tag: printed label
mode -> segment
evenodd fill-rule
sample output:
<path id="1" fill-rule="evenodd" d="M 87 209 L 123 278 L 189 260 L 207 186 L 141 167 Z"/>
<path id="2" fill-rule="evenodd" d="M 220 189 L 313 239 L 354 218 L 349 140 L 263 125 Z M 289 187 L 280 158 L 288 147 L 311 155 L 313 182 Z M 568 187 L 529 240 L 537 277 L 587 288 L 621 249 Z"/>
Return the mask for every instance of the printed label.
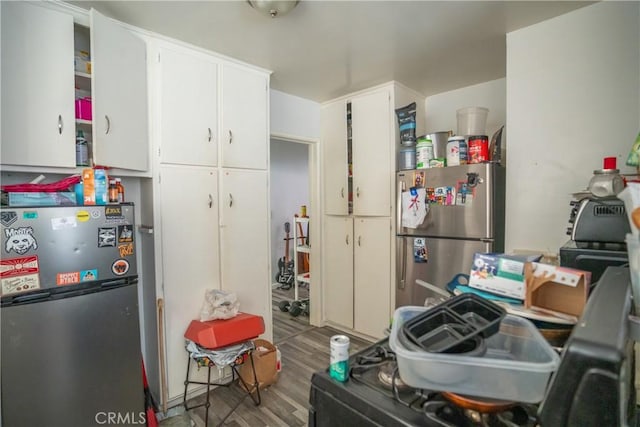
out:
<path id="1" fill-rule="evenodd" d="M 89 281 L 93 281 L 98 279 L 98 273 L 97 269 L 94 269 L 90 270 L 84 270 L 80 272 L 80 281 L 83 282 Z"/>
<path id="2" fill-rule="evenodd" d="M 100 210 L 94 209 L 90 211 L 90 214 L 93 219 L 97 219 L 101 217 L 101 213 Z"/>
<path id="3" fill-rule="evenodd" d="M 38 213 L 35 211 L 27 211 L 23 212 L 23 219 L 31 220 L 39 218 L 38 217 Z"/>
<path id="4" fill-rule="evenodd" d="M 2 288 L 2 296 L 22 293 L 28 291 L 41 288 L 40 287 L 39 277 L 38 274 L 30 274 L 21 276 L 4 278 L 0 279 L 1 284 Z"/>
<path id="5" fill-rule="evenodd" d="M 123 259 L 119 259 L 114 262 L 111 267 L 113 274 L 118 275 L 116 276 L 121 276 L 125 274 L 129 271 L 129 266 L 130 268 L 129 262 Z"/>
<path id="6" fill-rule="evenodd" d="M 123 217 L 122 211 L 122 207 L 120 206 L 106 206 L 105 209 L 105 215 L 106 219 L 122 219 Z"/>
<path id="7" fill-rule="evenodd" d="M 3 226 L 7 227 L 14 223 L 17 219 L 17 213 L 14 211 L 4 211 L 0 213 L 0 222 Z"/>
<path id="8" fill-rule="evenodd" d="M 419 263 L 424 263 L 428 262 L 428 253 L 426 245 L 426 239 L 422 238 L 414 238 L 414 246 L 413 250 L 414 256 L 414 262 Z"/>
<path id="9" fill-rule="evenodd" d="M 38 260 L 38 256 L 27 256 L 29 257 L 24 257 L 9 259 L 4 259 L 0 260 L 0 277 L 2 278 L 19 276 L 31 274 L 39 272 Z"/>
<path id="10" fill-rule="evenodd" d="M 127 244 L 122 244 L 118 246 L 119 252 L 121 257 L 130 256 L 134 254 L 134 248 L 133 243 L 125 243 Z"/>
<path id="11" fill-rule="evenodd" d="M 59 230 L 73 228 L 77 227 L 77 220 L 75 216 L 68 216 L 70 217 L 53 218 L 51 219 L 52 229 L 55 230 Z"/>
<path id="12" fill-rule="evenodd" d="M 131 226 L 129 225 L 125 225 L 121 226 L 118 226 L 118 243 L 128 243 L 133 242 L 133 231 Z"/>
<path id="13" fill-rule="evenodd" d="M 109 227 L 107 228 L 98 228 L 98 247 L 116 247 L 116 227 Z"/>
<path id="14" fill-rule="evenodd" d="M 33 227 L 20 227 L 18 228 L 9 228 L 5 229 L 5 236 L 7 239 L 5 243 L 5 251 L 9 254 L 12 250 L 19 255 L 23 255 L 28 252 L 30 248 L 36 250 L 38 246 L 35 238 L 33 235 Z"/>
<path id="15" fill-rule="evenodd" d="M 85 210 L 81 211 L 78 211 L 76 214 L 77 220 L 81 222 L 85 222 L 89 220 L 90 219 L 90 215 L 88 211 L 83 211 Z"/>
<path id="16" fill-rule="evenodd" d="M 58 273 L 56 277 L 56 284 L 59 286 L 63 286 L 68 285 L 75 284 L 80 282 L 80 271 L 74 272 Z"/>

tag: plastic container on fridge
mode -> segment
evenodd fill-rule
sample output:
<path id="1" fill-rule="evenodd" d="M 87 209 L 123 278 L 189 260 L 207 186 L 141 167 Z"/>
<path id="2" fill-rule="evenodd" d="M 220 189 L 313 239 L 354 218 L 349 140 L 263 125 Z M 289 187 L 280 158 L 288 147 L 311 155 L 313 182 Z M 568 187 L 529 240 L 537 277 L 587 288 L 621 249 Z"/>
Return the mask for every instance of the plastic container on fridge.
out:
<path id="1" fill-rule="evenodd" d="M 486 125 L 489 109 L 484 107 L 465 107 L 457 110 L 457 134 L 466 136 L 473 135 L 486 135 Z"/>
<path id="2" fill-rule="evenodd" d="M 531 322 L 526 319 L 506 314 L 501 323 L 499 332 L 485 340 L 487 349 L 483 356 L 466 356 L 462 354 L 433 353 L 422 350 L 409 349 L 401 343 L 398 337 L 403 331 L 403 324 L 418 315 L 423 313 L 429 308 L 413 306 L 399 307 L 395 312 L 389 342 L 392 349 L 396 354 L 400 377 L 408 386 L 436 391 L 445 391 L 472 396 L 530 403 L 537 403 L 543 399 L 550 376 L 558 367 L 560 358 Z"/>

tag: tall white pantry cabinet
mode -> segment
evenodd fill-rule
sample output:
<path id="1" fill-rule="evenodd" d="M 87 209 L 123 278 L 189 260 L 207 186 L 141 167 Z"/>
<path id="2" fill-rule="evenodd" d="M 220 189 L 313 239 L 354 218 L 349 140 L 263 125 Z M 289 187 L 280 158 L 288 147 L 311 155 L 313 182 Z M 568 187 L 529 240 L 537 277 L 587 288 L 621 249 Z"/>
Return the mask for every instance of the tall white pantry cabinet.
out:
<path id="1" fill-rule="evenodd" d="M 271 314 L 268 302 L 269 278 L 267 160 L 268 136 L 268 90 L 269 76 L 267 72 L 227 61 L 209 53 L 164 41 L 150 41 L 154 64 L 151 73 L 154 77 L 156 117 L 154 152 L 158 167 L 154 185 L 156 197 L 154 226 L 160 230 L 156 238 L 156 259 L 157 293 L 164 298 L 165 345 L 168 400 L 179 398 L 183 392 L 187 355 L 184 346 L 184 333 L 191 319 L 199 319 L 206 289 L 219 289 L 237 293 L 241 311 L 263 316 L 268 329 L 264 335 L 271 337 Z M 206 371 L 195 373 L 204 380 Z"/>
<path id="2" fill-rule="evenodd" d="M 321 106 L 321 133 L 323 188 L 323 261 L 322 265 L 324 318 L 329 324 L 374 338 L 383 338 L 394 308 L 394 237 L 393 220 L 395 201 L 395 188 L 396 153 L 399 148 L 399 135 L 395 109 L 414 102 L 424 105 L 423 96 L 395 82 L 392 82 L 327 102 Z"/>

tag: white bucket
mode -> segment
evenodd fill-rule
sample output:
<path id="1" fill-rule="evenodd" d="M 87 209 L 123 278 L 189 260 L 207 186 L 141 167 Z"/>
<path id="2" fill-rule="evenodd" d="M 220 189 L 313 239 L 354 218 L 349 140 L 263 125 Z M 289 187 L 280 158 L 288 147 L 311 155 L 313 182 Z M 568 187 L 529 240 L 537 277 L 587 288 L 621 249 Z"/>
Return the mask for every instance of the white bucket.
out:
<path id="1" fill-rule="evenodd" d="M 466 136 L 473 135 L 486 135 L 486 125 L 489 109 L 484 107 L 465 107 L 457 110 L 457 134 Z"/>

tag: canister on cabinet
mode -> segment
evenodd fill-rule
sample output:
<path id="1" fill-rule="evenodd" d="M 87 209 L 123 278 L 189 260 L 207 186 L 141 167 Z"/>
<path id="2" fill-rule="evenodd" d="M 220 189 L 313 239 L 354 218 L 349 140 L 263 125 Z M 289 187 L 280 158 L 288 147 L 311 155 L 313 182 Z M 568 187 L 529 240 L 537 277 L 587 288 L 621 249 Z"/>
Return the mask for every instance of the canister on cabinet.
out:
<path id="1" fill-rule="evenodd" d="M 447 153 L 446 157 L 448 166 L 453 166 L 467 164 L 467 145 L 465 141 L 465 137 L 461 136 L 455 136 L 448 139 L 447 148 Z"/>

